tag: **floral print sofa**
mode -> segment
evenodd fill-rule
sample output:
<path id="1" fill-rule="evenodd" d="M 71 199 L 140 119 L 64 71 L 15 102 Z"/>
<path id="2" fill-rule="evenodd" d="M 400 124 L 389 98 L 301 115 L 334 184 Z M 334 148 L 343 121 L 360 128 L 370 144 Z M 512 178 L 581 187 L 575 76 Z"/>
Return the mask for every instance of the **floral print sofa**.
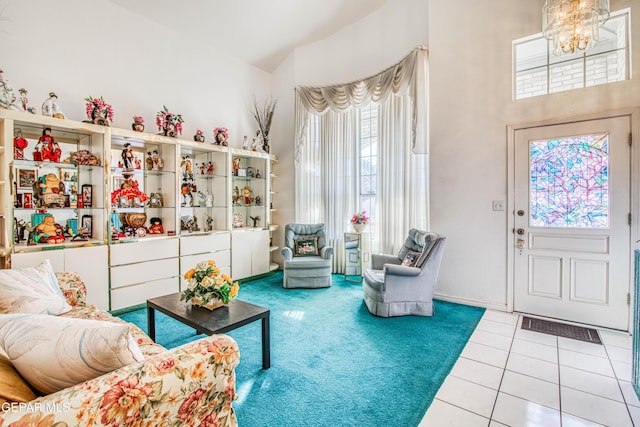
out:
<path id="1" fill-rule="evenodd" d="M 195 426 L 200 427 L 217 426 L 238 426 L 232 403 L 236 398 L 235 385 L 235 368 L 239 362 L 239 352 L 236 342 L 228 335 L 213 335 L 171 350 L 167 350 L 154 342 L 139 328 L 131 324 L 131 332 L 145 357 L 143 362 L 126 366 L 110 373 L 25 403 L 4 405 L 0 414 L 0 427 L 24 427 L 28 426 L 47 427 L 95 426 Z M 86 303 L 86 287 L 76 273 L 56 273 L 56 277 L 68 303 L 74 308 L 62 316 L 126 323 L 106 312 Z"/>

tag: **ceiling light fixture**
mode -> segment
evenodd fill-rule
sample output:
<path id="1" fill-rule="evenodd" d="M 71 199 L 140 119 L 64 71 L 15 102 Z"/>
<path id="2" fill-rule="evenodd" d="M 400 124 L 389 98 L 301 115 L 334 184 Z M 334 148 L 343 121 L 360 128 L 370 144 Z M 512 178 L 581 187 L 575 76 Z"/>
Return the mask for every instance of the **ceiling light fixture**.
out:
<path id="1" fill-rule="evenodd" d="M 546 38 L 553 41 L 553 54 L 558 55 L 574 53 L 578 50 L 584 51 L 593 47 L 599 42 L 599 27 L 607 21 L 610 15 L 609 6 L 609 0 L 546 0 L 543 7 L 542 14 L 543 33 Z"/>

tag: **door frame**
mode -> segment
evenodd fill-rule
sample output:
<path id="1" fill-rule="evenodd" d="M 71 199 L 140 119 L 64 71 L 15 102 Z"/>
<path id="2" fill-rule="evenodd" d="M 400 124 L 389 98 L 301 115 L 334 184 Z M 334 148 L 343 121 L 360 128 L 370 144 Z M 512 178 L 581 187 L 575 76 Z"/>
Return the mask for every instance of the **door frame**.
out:
<path id="1" fill-rule="evenodd" d="M 640 142 L 640 107 L 638 108 L 617 110 L 587 115 L 557 119 L 551 119 L 525 123 L 507 124 L 507 195 L 506 217 L 507 232 L 506 247 L 507 259 L 507 275 L 506 304 L 508 312 L 513 312 L 514 306 L 515 266 L 515 141 L 516 131 L 532 128 L 543 127 L 555 125 L 572 124 L 588 121 L 621 117 L 629 118 L 632 135 L 631 145 L 630 174 L 630 207 L 632 218 L 630 230 L 629 265 L 629 282 L 630 301 L 634 301 L 634 290 L 633 281 L 635 264 L 633 260 L 634 249 L 640 249 L 640 194 L 640 150 L 638 146 Z M 633 308 L 630 304 L 628 312 L 628 332 L 630 332 L 633 324 Z"/>

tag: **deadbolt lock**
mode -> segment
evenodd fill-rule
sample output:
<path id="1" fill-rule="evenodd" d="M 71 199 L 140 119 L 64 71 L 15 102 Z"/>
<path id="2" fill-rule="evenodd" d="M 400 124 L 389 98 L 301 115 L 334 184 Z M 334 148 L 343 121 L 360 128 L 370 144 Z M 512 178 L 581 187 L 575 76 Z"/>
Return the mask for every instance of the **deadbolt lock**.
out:
<path id="1" fill-rule="evenodd" d="M 525 213 L 524 210 L 518 210 L 517 212 L 518 216 L 524 216 Z"/>
<path id="2" fill-rule="evenodd" d="M 518 235 L 523 235 L 525 234 L 525 230 L 522 228 L 518 228 L 517 231 L 516 231 Z"/>

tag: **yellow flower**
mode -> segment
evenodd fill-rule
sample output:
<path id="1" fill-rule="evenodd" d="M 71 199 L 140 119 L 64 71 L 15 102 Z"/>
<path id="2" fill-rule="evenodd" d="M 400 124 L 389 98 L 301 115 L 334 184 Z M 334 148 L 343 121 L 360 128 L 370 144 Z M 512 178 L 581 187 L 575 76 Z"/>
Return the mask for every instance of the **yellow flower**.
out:
<path id="1" fill-rule="evenodd" d="M 222 278 L 228 283 L 231 284 L 232 282 L 232 280 L 230 276 L 226 274 L 222 274 Z"/>
<path id="2" fill-rule="evenodd" d="M 192 278 L 195 273 L 195 269 L 192 268 L 185 273 L 184 278 L 188 280 Z"/>
<path id="3" fill-rule="evenodd" d="M 236 283 L 233 283 L 229 296 L 232 298 L 237 296 L 240 287 L 238 282 L 234 282 Z"/>
<path id="4" fill-rule="evenodd" d="M 211 260 L 208 260 L 208 265 L 212 267 L 215 267 L 216 265 L 215 261 Z"/>
<path id="5" fill-rule="evenodd" d="M 213 271 L 214 274 L 217 275 L 221 272 L 220 271 L 218 268 L 214 268 Z"/>
<path id="6" fill-rule="evenodd" d="M 216 286 L 216 288 L 218 288 L 224 284 L 224 280 L 220 277 L 216 277 L 214 280 L 214 282 Z"/>

